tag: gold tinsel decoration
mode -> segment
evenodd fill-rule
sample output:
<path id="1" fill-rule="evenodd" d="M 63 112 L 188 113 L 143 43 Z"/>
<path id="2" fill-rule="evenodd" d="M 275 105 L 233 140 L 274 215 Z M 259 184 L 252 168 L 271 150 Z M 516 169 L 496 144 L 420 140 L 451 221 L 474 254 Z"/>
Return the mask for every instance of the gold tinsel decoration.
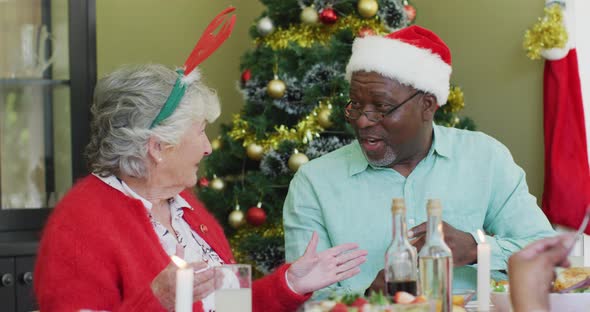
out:
<path id="1" fill-rule="evenodd" d="M 530 29 L 525 31 L 523 46 L 526 51 L 527 56 L 532 60 L 536 60 L 541 58 L 541 51 L 546 49 L 557 48 L 564 48 L 568 38 L 567 32 L 562 22 L 563 18 L 562 10 L 560 4 L 556 4 L 544 9 L 545 16 L 539 18 L 537 23 Z"/>
<path id="2" fill-rule="evenodd" d="M 353 34 L 358 34 L 361 29 L 366 28 L 370 28 L 378 35 L 382 35 L 388 32 L 383 23 L 377 17 L 369 19 L 360 19 L 354 15 L 350 15 L 339 19 L 334 25 L 325 25 L 321 23 L 313 24 L 300 24 L 292 25 L 286 29 L 279 28 L 271 34 L 265 37 L 259 37 L 255 40 L 256 44 L 263 44 L 269 46 L 274 50 L 284 49 L 288 47 L 289 43 L 293 42 L 304 48 L 309 48 L 315 43 L 325 44 L 332 38 L 334 34 L 342 30 L 350 29 Z"/>
<path id="3" fill-rule="evenodd" d="M 465 105 L 464 100 L 464 94 L 460 87 L 456 86 L 452 86 L 449 93 L 446 106 L 446 111 L 453 112 L 451 113 L 456 113 L 460 111 L 464 108 Z"/>
<path id="4" fill-rule="evenodd" d="M 232 129 L 228 132 L 228 136 L 234 140 L 243 140 L 243 146 L 247 146 L 254 143 L 263 147 L 265 152 L 271 149 L 277 149 L 280 143 L 287 140 L 294 141 L 303 144 L 307 144 L 320 134 L 325 129 L 319 125 L 318 115 L 321 110 L 330 108 L 330 100 L 320 101 L 318 106 L 308 115 L 298 122 L 293 128 L 289 128 L 284 125 L 275 126 L 275 132 L 269 133 L 262 139 L 257 139 L 255 134 L 250 128 L 247 121 L 243 120 L 239 114 L 234 115 Z"/>
<path id="5" fill-rule="evenodd" d="M 244 254 L 240 248 L 243 245 L 242 242 L 243 241 L 254 235 L 262 236 L 263 238 L 280 237 L 284 237 L 284 232 L 282 224 L 277 224 L 267 223 L 259 227 L 244 226 L 240 228 L 229 240 L 233 255 L 237 263 L 250 263 L 252 260 L 247 256 L 249 255 Z M 264 275 L 260 272 L 255 272 L 258 277 Z"/>

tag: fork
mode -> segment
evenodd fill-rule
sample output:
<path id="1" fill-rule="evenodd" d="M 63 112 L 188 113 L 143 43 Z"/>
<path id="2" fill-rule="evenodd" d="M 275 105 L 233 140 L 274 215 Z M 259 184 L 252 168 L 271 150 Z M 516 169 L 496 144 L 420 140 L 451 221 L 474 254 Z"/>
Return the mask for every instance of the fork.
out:
<path id="1" fill-rule="evenodd" d="M 583 220 L 580 226 L 576 232 L 576 234 L 574 238 L 567 249 L 568 249 L 568 254 L 572 250 L 578 240 L 584 232 L 590 220 L 590 205 L 588 205 L 586 209 L 585 215 Z"/>

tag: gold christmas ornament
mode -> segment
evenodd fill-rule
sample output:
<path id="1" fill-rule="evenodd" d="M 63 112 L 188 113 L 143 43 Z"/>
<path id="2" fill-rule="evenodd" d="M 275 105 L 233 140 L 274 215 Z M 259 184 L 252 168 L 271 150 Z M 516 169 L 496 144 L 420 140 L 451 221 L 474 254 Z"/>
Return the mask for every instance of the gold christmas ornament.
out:
<path id="1" fill-rule="evenodd" d="M 262 146 L 255 143 L 252 143 L 247 146 L 246 151 L 247 156 L 251 159 L 256 161 L 260 161 L 263 158 L 264 154 L 264 149 Z"/>
<path id="2" fill-rule="evenodd" d="M 379 8 L 378 4 L 376 0 L 360 0 L 357 5 L 357 8 L 360 15 L 365 18 L 369 18 L 374 17 L 377 13 Z"/>
<path id="3" fill-rule="evenodd" d="M 214 178 L 210 181 L 209 186 L 210 187 L 215 190 L 217 191 L 221 191 L 225 188 L 225 184 L 223 180 L 219 178 L 214 175 Z"/>
<path id="4" fill-rule="evenodd" d="M 288 161 L 288 166 L 294 173 L 298 170 L 300 166 L 308 162 L 309 162 L 309 158 L 306 155 L 295 150 L 293 154 L 290 157 Z"/>
<path id="5" fill-rule="evenodd" d="M 333 124 L 334 123 L 330 120 L 331 112 L 332 114 L 331 109 L 327 108 L 320 110 L 318 114 L 318 121 L 319 125 L 325 129 L 330 128 Z"/>
<path id="6" fill-rule="evenodd" d="M 315 24 L 319 21 L 319 17 L 318 13 L 314 7 L 315 6 L 308 6 L 310 7 L 305 7 L 302 11 L 300 15 L 300 19 L 302 23 L 307 24 Z"/>
<path id="7" fill-rule="evenodd" d="M 279 99 L 279 98 L 283 97 L 286 91 L 286 84 L 276 76 L 275 76 L 273 80 L 270 81 L 267 85 L 267 94 L 271 97 L 275 99 Z"/>
<path id="8" fill-rule="evenodd" d="M 228 218 L 228 222 L 235 230 L 244 224 L 245 224 L 246 220 L 245 215 L 240 209 L 239 205 L 236 205 L 235 210 L 230 213 Z"/>
<path id="9" fill-rule="evenodd" d="M 219 150 L 217 149 L 221 148 L 222 144 L 220 138 L 216 138 L 212 140 L 211 143 L 212 150 Z"/>

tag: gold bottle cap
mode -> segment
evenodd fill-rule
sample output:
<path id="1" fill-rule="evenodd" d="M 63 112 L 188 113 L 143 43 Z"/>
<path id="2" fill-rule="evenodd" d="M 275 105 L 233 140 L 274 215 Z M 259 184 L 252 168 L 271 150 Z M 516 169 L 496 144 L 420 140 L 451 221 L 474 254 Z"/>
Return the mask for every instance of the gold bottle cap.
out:
<path id="1" fill-rule="evenodd" d="M 427 214 L 433 216 L 441 216 L 442 214 L 442 207 L 440 199 L 429 199 L 427 203 Z"/>
<path id="2" fill-rule="evenodd" d="M 392 204 L 391 209 L 393 214 L 398 214 L 405 213 L 406 208 L 405 207 L 405 203 L 403 198 L 393 198 L 392 200 Z"/>

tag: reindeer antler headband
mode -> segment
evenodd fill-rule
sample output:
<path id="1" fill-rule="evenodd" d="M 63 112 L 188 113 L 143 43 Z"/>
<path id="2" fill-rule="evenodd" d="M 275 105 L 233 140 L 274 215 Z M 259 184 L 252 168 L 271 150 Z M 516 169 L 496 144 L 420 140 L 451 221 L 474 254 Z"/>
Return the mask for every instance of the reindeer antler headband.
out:
<path id="1" fill-rule="evenodd" d="M 236 16 L 232 15 L 228 21 L 224 21 L 228 14 L 234 11 L 235 7 L 228 7 L 216 16 L 210 23 L 204 31 L 196 45 L 184 64 L 182 69 L 177 70 L 179 75 L 171 92 L 167 100 L 158 114 L 150 126 L 150 130 L 167 118 L 171 116 L 179 104 L 185 93 L 187 86 L 200 78 L 199 72 L 194 69 L 220 47 L 223 42 L 228 38 L 232 31 L 235 23 Z M 212 33 L 223 23 L 217 34 Z"/>

